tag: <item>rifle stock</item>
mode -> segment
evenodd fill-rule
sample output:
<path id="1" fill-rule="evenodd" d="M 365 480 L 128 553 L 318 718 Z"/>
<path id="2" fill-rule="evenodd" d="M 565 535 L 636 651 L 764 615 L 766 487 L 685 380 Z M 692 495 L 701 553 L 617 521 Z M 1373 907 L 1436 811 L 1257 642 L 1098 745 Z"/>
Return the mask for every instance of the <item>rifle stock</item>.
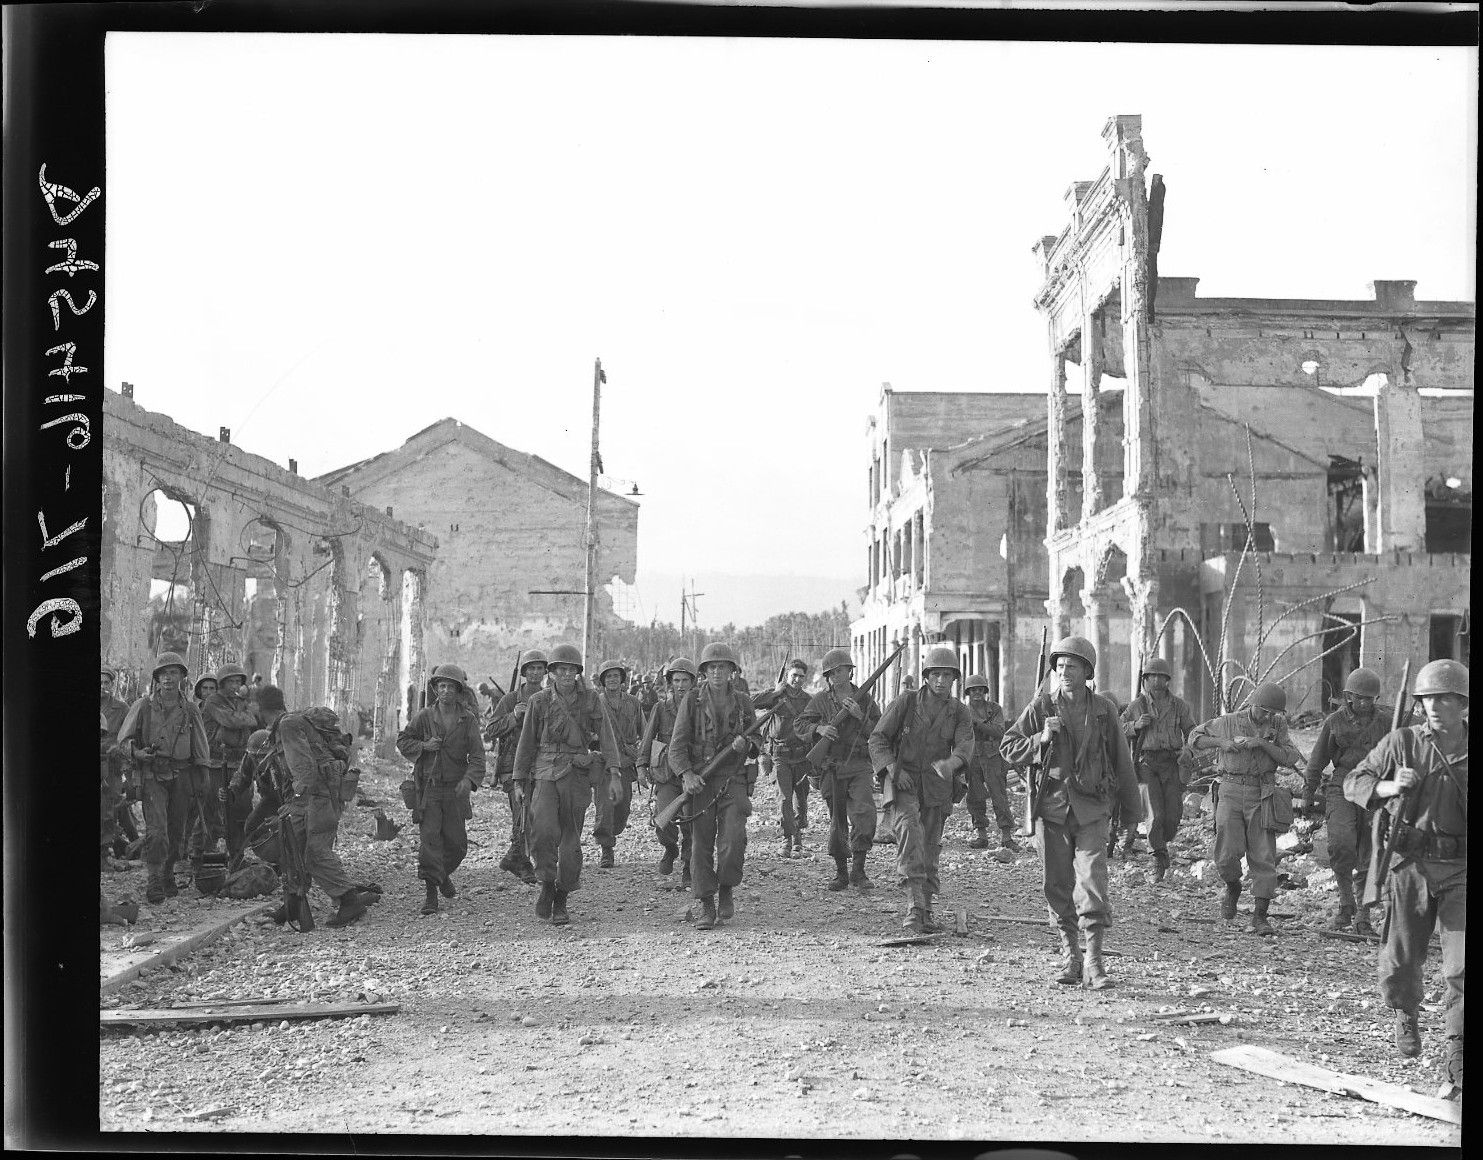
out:
<path id="1" fill-rule="evenodd" d="M 905 648 L 909 642 L 904 640 L 866 679 L 856 690 L 861 693 L 868 692 Z M 821 767 L 827 759 L 829 749 L 833 742 L 828 737 L 821 737 L 810 749 L 807 754 L 807 760 L 816 767 Z M 847 710 L 841 710 L 827 723 L 837 730 L 852 718 Z"/>
<path id="2" fill-rule="evenodd" d="M 1045 779 L 1036 762 L 1027 766 L 1025 812 L 1018 836 L 1033 837 L 1035 820 L 1044 795 Z M 1049 626 L 1044 626 L 1042 632 L 1042 642 L 1037 665 L 1037 677 L 1031 703 L 1040 695 L 1045 676 L 1049 643 Z"/>
<path id="3" fill-rule="evenodd" d="M 1371 821 L 1371 853 L 1365 889 L 1361 901 L 1364 906 L 1370 906 L 1379 901 L 1382 886 L 1394 854 L 1399 825 L 1391 825 L 1387 834 L 1388 813 L 1383 806 L 1377 807 Z M 1391 732 L 1401 729 L 1410 717 L 1407 693 L 1411 663 L 1408 658 L 1403 669 L 1401 684 L 1393 710 Z M 1402 808 L 1397 810 L 1398 819 L 1413 824 L 1421 795 L 1416 793 Z M 1406 816 L 1402 819 L 1398 816 L 1404 812 Z"/>
<path id="4" fill-rule="evenodd" d="M 300 932 L 314 931 L 315 925 L 308 897 L 309 884 L 298 836 L 298 829 L 292 814 L 281 814 L 279 818 L 279 841 L 282 861 L 284 902 L 289 921 L 296 924 Z"/>
<path id="5" fill-rule="evenodd" d="M 666 827 L 676 818 L 692 795 L 690 791 L 686 790 L 655 815 L 654 826 L 659 829 Z M 708 780 L 733 751 L 727 746 L 713 756 L 700 773 L 701 780 Z M 774 706 L 761 715 L 745 730 L 737 736 L 750 737 L 778 712 L 778 706 Z"/>

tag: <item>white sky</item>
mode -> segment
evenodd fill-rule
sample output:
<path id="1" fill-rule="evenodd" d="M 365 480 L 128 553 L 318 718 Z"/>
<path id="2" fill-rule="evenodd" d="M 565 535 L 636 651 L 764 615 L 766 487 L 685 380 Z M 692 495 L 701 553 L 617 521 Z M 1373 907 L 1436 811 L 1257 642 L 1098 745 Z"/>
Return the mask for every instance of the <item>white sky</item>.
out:
<path id="1" fill-rule="evenodd" d="M 604 360 L 602 454 L 608 475 L 640 483 L 639 585 L 644 612 L 678 619 L 678 575 L 790 573 L 839 579 L 838 602 L 864 581 L 865 425 L 885 380 L 899 390 L 1043 390 L 1050 375 L 1044 326 L 1030 304 L 1038 279 L 1031 244 L 1065 226 L 1064 189 L 1104 167 L 1100 129 L 1109 115 L 1142 113 L 1145 145 L 1169 188 L 1159 272 L 1201 278 L 1200 295 L 1365 298 L 1373 278 L 1416 278 L 1421 299 L 1475 298 L 1477 51 L 1450 49 L 642 38 L 110 34 L 108 42 L 107 381 L 135 383 L 136 401 L 206 434 L 230 426 L 235 444 L 312 476 L 388 449 L 445 415 L 586 477 L 593 357 Z M 702 622 L 759 621 L 747 604 L 711 580 Z"/>

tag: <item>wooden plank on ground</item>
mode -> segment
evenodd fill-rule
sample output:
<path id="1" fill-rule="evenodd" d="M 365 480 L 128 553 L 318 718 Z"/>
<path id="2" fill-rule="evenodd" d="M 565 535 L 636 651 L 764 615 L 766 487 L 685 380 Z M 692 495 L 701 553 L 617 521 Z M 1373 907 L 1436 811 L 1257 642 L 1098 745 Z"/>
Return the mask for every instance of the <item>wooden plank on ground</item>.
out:
<path id="1" fill-rule="evenodd" d="M 220 919 L 216 919 L 178 938 L 165 942 L 156 941 L 148 951 L 142 950 L 121 954 L 102 954 L 100 993 L 105 994 L 118 990 L 145 970 L 163 966 L 220 937 L 235 924 L 255 915 L 272 911 L 278 904 L 270 902 L 245 908 Z"/>
<path id="2" fill-rule="evenodd" d="M 1418 1094 L 1398 1085 L 1330 1070 L 1268 1049 L 1248 1045 L 1214 1051 L 1209 1058 L 1218 1062 L 1286 1082 L 1312 1087 L 1339 1094 L 1356 1096 L 1423 1116 L 1460 1125 L 1461 1109 L 1459 1103 Z"/>
<path id="3" fill-rule="evenodd" d="M 1050 926 L 1049 918 L 1041 917 L 1006 915 L 987 915 L 973 914 L 972 918 L 982 921 L 1003 922 L 1019 924 L 1043 926 Z"/>
<path id="4" fill-rule="evenodd" d="M 353 1016 L 363 1014 L 379 1015 L 397 1013 L 401 1006 L 396 1003 L 321 1003 L 302 1005 L 282 1003 L 271 1006 L 240 1006 L 228 1004 L 205 1008 L 108 1009 L 100 1011 L 100 1025 L 206 1024 L 224 1022 L 251 1022 L 290 1019 L 306 1019 Z"/>

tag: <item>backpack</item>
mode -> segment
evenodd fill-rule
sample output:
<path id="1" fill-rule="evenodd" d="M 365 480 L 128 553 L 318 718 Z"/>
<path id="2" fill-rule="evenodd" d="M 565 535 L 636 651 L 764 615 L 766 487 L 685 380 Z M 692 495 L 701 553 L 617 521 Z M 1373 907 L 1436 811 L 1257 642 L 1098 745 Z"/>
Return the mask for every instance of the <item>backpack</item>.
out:
<path id="1" fill-rule="evenodd" d="M 297 713 L 311 726 L 310 745 L 325 786 L 336 797 L 340 797 L 341 779 L 346 770 L 349 755 L 339 723 L 339 718 L 331 708 L 320 706 Z M 285 759 L 279 728 L 289 713 L 283 713 L 269 729 L 269 751 L 264 759 L 270 770 L 275 787 L 281 799 L 286 801 L 294 796 L 291 773 Z"/>

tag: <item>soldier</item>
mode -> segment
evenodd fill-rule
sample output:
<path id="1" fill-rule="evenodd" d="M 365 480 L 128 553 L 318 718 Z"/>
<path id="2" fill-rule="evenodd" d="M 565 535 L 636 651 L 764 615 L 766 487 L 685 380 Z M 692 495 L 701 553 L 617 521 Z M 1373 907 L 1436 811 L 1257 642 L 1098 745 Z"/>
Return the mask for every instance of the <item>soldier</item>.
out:
<path id="1" fill-rule="evenodd" d="M 248 703 L 246 692 L 247 674 L 241 667 L 230 663 L 223 666 L 216 675 L 217 691 L 207 697 L 202 706 L 203 721 L 211 750 L 212 764 L 204 797 L 212 813 L 212 839 L 230 832 L 230 847 L 240 849 L 244 836 L 242 827 L 251 801 L 245 799 L 239 808 L 234 808 L 235 800 L 230 793 L 223 797 L 229 779 L 240 767 L 249 735 L 259 726 L 258 714 Z M 194 869 L 200 870 L 194 834 L 191 853 Z"/>
<path id="2" fill-rule="evenodd" d="M 614 847 L 618 836 L 626 829 L 631 809 L 637 751 L 643 724 L 642 708 L 638 698 L 625 691 L 627 671 L 619 661 L 606 661 L 600 665 L 598 674 L 599 694 L 616 738 L 622 763 L 621 792 L 615 799 L 608 786 L 600 783 L 594 786 L 595 823 L 592 835 L 601 849 L 599 868 L 611 868 L 614 864 Z"/>
<path id="3" fill-rule="evenodd" d="M 656 704 L 646 723 L 636 758 L 636 771 L 640 786 L 653 785 L 653 815 L 659 813 L 682 793 L 681 779 L 670 770 L 667 755 L 679 702 L 685 698 L 696 685 L 697 672 L 694 663 L 684 657 L 677 657 L 668 664 L 665 675 L 669 694 Z M 689 890 L 692 882 L 691 862 L 693 825 L 689 819 L 681 817 L 662 829 L 656 827 L 656 837 L 664 850 L 658 869 L 661 875 L 670 875 L 678 855 L 682 864 L 681 889 Z"/>
<path id="4" fill-rule="evenodd" d="M 1442 1096 L 1460 1095 L 1463 1085 L 1466 875 L 1469 672 L 1455 660 L 1437 660 L 1424 665 L 1414 680 L 1413 695 L 1423 703 L 1423 722 L 1389 733 L 1344 779 L 1345 798 L 1363 810 L 1379 806 L 1389 813 L 1394 853 L 1383 887 L 1386 901 L 1383 941 L 1378 960 L 1378 979 L 1382 1000 L 1394 1010 L 1394 1034 L 1397 1051 L 1411 1057 L 1420 1052 L 1418 1013 L 1424 990 L 1423 970 L 1432 931 L 1439 925 L 1445 993 L 1444 1020 L 1447 1036 Z"/>
<path id="5" fill-rule="evenodd" d="M 529 698 L 516 754 L 514 773 L 517 803 L 529 795 L 527 810 L 527 841 L 541 889 L 536 905 L 536 916 L 560 926 L 570 921 L 566 906 L 569 893 L 579 888 L 582 859 L 580 837 L 593 785 L 606 767 L 610 791 L 621 794 L 622 762 L 613 730 L 605 715 L 596 692 L 577 684 L 583 669 L 582 653 L 575 646 L 561 643 L 549 652 L 548 674 L 552 684 Z"/>
<path id="6" fill-rule="evenodd" d="M 470 796 L 483 782 L 487 765 L 478 717 L 465 698 L 468 691 L 466 674 L 458 665 L 446 664 L 436 667 L 427 685 L 433 702 L 416 713 L 397 738 L 397 751 L 413 762 L 420 813 L 418 875 L 425 883 L 425 900 L 420 913 L 433 915 L 439 908 L 438 894 L 451 899 L 458 894 L 450 876 L 463 861 L 468 849 L 465 820 L 472 816 Z"/>
<path id="7" fill-rule="evenodd" d="M 206 700 L 217 691 L 217 680 L 215 674 L 205 672 L 195 683 L 192 696 L 198 708 L 203 707 Z"/>
<path id="8" fill-rule="evenodd" d="M 764 711 L 777 705 L 778 711 L 764 728 L 765 747 L 760 762 L 764 776 L 770 769 L 775 772 L 780 797 L 783 844 L 781 855 L 785 858 L 803 855 L 801 831 L 806 823 L 806 807 L 809 788 L 808 776 L 810 769 L 806 756 L 809 747 L 794 729 L 795 721 L 811 702 L 803 688 L 809 672 L 808 662 L 798 659 L 789 661 L 775 689 L 762 692 L 753 702 L 755 709 Z"/>
<path id="9" fill-rule="evenodd" d="M 1262 683 L 1255 688 L 1246 707 L 1203 723 L 1189 733 L 1192 749 L 1216 748 L 1219 778 L 1215 818 L 1216 830 L 1215 863 L 1227 887 L 1220 914 L 1224 920 L 1235 919 L 1241 886 L 1241 858 L 1246 857 L 1252 879 L 1254 913 L 1247 930 L 1264 937 L 1275 934 L 1267 918 L 1270 901 L 1277 891 L 1275 835 L 1266 799 L 1287 791 L 1277 784 L 1275 775 L 1278 765 L 1297 766 L 1304 758 L 1290 741 L 1285 715 L 1286 693 L 1278 683 Z"/>
<path id="10" fill-rule="evenodd" d="M 679 700 L 668 755 L 670 771 L 682 779 L 683 790 L 690 793 L 694 835 L 692 849 L 692 890 L 701 907 L 696 929 L 710 929 L 734 916 L 733 889 L 742 881 L 746 842 L 746 819 L 752 810 L 746 784 L 745 762 L 752 745 L 744 733 L 756 716 L 749 698 L 734 687 L 731 677 L 740 670 L 734 653 L 726 644 L 712 643 L 703 649 L 700 665 L 704 683 Z M 726 755 L 707 781 L 700 778 L 701 770 L 718 754 Z"/>
<path id="11" fill-rule="evenodd" d="M 975 736 L 974 752 L 966 770 L 966 804 L 977 835 L 967 843 L 973 849 L 986 849 L 990 843 L 987 834 L 987 804 L 992 801 L 995 819 L 1001 834 L 1000 848 L 1012 851 L 1020 849 L 1013 839 L 1016 823 L 1009 805 L 1006 770 L 1000 749 L 1006 726 L 1005 715 L 1001 706 L 989 699 L 989 682 L 983 675 L 969 675 L 964 685 Z"/>
<path id="12" fill-rule="evenodd" d="M 1140 695 L 1134 698 L 1122 714 L 1122 728 L 1132 750 L 1135 769 L 1142 784 L 1146 785 L 1152 812 L 1149 839 L 1155 862 L 1154 881 L 1163 880 L 1169 865 L 1168 844 L 1176 837 L 1183 810 L 1183 786 L 1177 758 L 1195 724 L 1188 703 L 1168 691 L 1173 671 L 1168 661 L 1154 657 L 1145 663 L 1140 674 Z M 1137 829 L 1136 823 L 1128 827 L 1126 852 L 1130 852 Z"/>
<path id="13" fill-rule="evenodd" d="M 499 864 L 500 868 L 515 875 L 528 884 L 535 884 L 536 878 L 527 848 L 526 831 L 526 810 L 519 804 L 513 775 L 516 751 L 530 698 L 541 689 L 547 670 L 547 657 L 540 650 L 528 650 L 519 657 L 520 683 L 503 697 L 494 709 L 485 738 L 500 746 L 495 770 L 499 787 L 505 791 L 511 814 L 510 845 Z"/>
<path id="14" fill-rule="evenodd" d="M 933 918 L 932 897 L 941 893 L 937 867 L 943 826 L 951 810 L 954 776 L 970 762 L 974 751 L 973 719 L 967 707 L 953 696 L 952 684 L 962 676 L 953 648 L 938 645 L 928 650 L 922 669 L 923 686 L 918 690 L 905 692 L 892 701 L 869 735 L 869 753 L 876 780 L 882 783 L 888 819 L 896 837 L 898 884 L 906 889 L 908 911 L 904 926 L 918 934 L 943 930 Z"/>
<path id="15" fill-rule="evenodd" d="M 1303 815 L 1315 814 L 1318 789 L 1324 783 L 1324 816 L 1328 829 L 1329 864 L 1334 874 L 1339 897 L 1338 909 L 1328 928 L 1341 931 L 1354 920 L 1354 934 L 1373 936 L 1369 904 L 1356 908 L 1356 896 L 1364 896 L 1370 853 L 1370 813 L 1345 798 L 1345 778 L 1388 732 L 1390 709 L 1376 705 L 1381 691 L 1379 675 L 1361 666 L 1350 673 L 1344 685 L 1344 706 L 1325 719 L 1307 762 L 1304 797 L 1300 810 Z M 1332 772 L 1326 779 L 1323 772 L 1332 763 Z"/>
<path id="16" fill-rule="evenodd" d="M 804 710 L 795 717 L 794 731 L 806 753 L 821 737 L 830 741 L 826 757 L 819 769 L 820 786 L 831 815 L 828 850 L 836 865 L 836 877 L 827 884 L 830 891 L 841 891 L 852 885 L 863 892 L 874 888 L 864 868 L 875 837 L 877 816 L 873 790 L 871 733 L 881 719 L 881 710 L 870 693 L 859 691 L 852 681 L 855 667 L 849 652 L 838 648 L 827 651 L 820 663 L 828 687 L 809 699 Z M 836 727 L 830 723 L 842 711 L 850 714 L 844 725 Z"/>
<path id="17" fill-rule="evenodd" d="M 152 691 L 136 700 L 127 712 L 119 731 L 120 752 L 134 763 L 137 782 L 144 808 L 145 840 L 142 853 L 147 867 L 146 899 L 153 905 L 177 894 L 173 862 L 183 854 L 185 824 L 191 810 L 189 782 L 193 768 L 204 769 L 210 762 L 209 747 L 198 707 L 182 691 L 189 670 L 180 655 L 168 652 L 159 655 L 152 673 Z"/>
<path id="18" fill-rule="evenodd" d="M 265 727 L 250 733 L 244 754 L 222 794 L 222 801 L 235 804 L 233 812 L 243 814 L 243 836 L 252 835 L 265 818 L 276 815 L 282 803 L 273 784 L 267 759 L 272 749 L 269 728 Z M 284 714 L 280 691 L 274 686 L 269 686 L 278 697 L 270 699 L 262 711 L 270 725 Z M 254 805 L 254 788 L 258 799 Z"/>
<path id="19" fill-rule="evenodd" d="M 1007 762 L 1039 768 L 1032 805 L 1036 842 L 1042 861 L 1043 890 L 1051 920 L 1060 930 L 1060 969 L 1055 982 L 1101 990 L 1112 985 L 1103 962 L 1103 941 L 1112 921 L 1107 872 L 1107 841 L 1113 800 L 1134 814 L 1141 806 L 1138 783 L 1114 701 L 1086 687 L 1095 672 L 1097 653 L 1087 639 L 1070 635 L 1055 643 L 1048 662 L 1055 679 L 1052 693 L 1039 693 L 1006 732 L 1000 751 Z M 1078 954 L 1078 926 L 1085 940 L 1084 953 Z"/>
<path id="20" fill-rule="evenodd" d="M 121 858 L 124 851 L 120 848 L 121 816 L 128 808 L 122 759 L 118 749 L 119 731 L 129 708 L 128 704 L 113 694 L 116 675 L 114 670 L 102 666 L 100 682 L 100 711 L 102 718 L 100 743 L 100 870 L 115 869 L 109 861 L 109 853 Z"/>

